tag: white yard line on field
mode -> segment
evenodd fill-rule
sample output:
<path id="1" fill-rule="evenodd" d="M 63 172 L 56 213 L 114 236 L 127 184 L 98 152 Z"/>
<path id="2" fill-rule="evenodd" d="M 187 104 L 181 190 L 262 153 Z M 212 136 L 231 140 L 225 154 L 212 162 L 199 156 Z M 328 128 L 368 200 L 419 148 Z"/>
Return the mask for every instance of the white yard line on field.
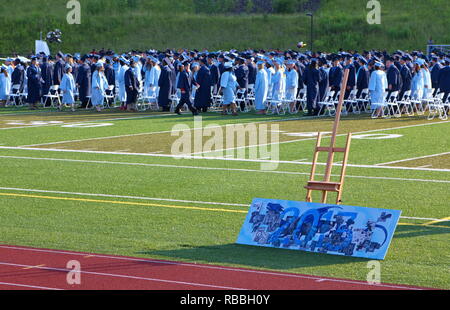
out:
<path id="1" fill-rule="evenodd" d="M 132 120 L 137 119 L 154 118 L 171 116 L 171 114 L 164 114 L 162 115 L 152 115 L 142 116 L 132 117 L 122 118 L 100 119 L 86 120 L 75 122 L 64 123 L 64 125 L 83 124 L 88 123 L 103 122 L 107 122 L 123 120 Z M 19 129 L 30 128 L 45 127 L 60 126 L 63 124 L 60 123 L 56 124 L 52 124 L 34 125 L 15 127 L 0 128 L 0 130 L 6 130 Z"/>
<path id="2" fill-rule="evenodd" d="M 450 154 L 450 152 L 443 152 L 445 153 L 441 153 L 435 154 L 422 156 L 411 158 L 394 161 L 384 163 L 376 164 L 376 166 L 380 166 L 393 164 L 405 162 L 410 161 L 423 159 L 435 157 L 446 155 Z M 430 164 L 429 166 L 431 166 Z"/>
<path id="3" fill-rule="evenodd" d="M 175 130 L 171 130 L 159 131 L 140 133 L 130 134 L 111 136 L 91 138 L 88 138 L 72 140 L 58 141 L 54 142 L 37 144 L 27 145 L 23 145 L 20 147 L 31 147 L 53 145 L 57 144 L 72 143 L 88 141 L 105 140 L 110 139 L 131 137 L 138 136 L 159 134 L 172 133 L 176 133 L 190 131 L 200 130 L 204 130 L 206 128 L 200 128 L 196 129 L 192 128 L 191 129 Z M 235 125 L 243 125 L 256 124 L 276 122 L 283 122 L 295 120 L 299 120 L 299 118 L 290 118 L 288 119 L 272 120 L 268 120 L 253 122 L 236 123 Z M 227 126 L 227 124 L 223 125 L 211 126 L 207 128 L 219 128 Z"/>
<path id="4" fill-rule="evenodd" d="M 258 144 L 246 146 L 242 146 L 229 148 L 210 151 L 192 153 L 189 155 L 198 155 L 211 153 L 222 152 L 233 150 L 249 148 L 255 147 L 268 146 L 276 144 L 286 144 L 307 141 L 317 141 L 317 137 L 309 138 L 292 140 L 288 141 L 268 143 L 262 144 Z M 443 122 L 428 123 L 420 124 L 389 128 L 369 130 L 365 131 L 358 132 L 354 132 L 353 135 L 369 133 L 388 131 L 395 130 L 411 128 L 417 127 L 428 126 L 439 124 L 449 123 L 450 121 L 441 121 Z M 346 134 L 340 134 L 336 137 L 343 137 L 347 136 L 347 132 Z M 331 136 L 325 136 L 323 138 L 328 138 Z"/>
<path id="5" fill-rule="evenodd" d="M 243 207 L 250 208 L 251 202 L 247 204 L 228 203 L 220 202 L 210 202 L 200 201 L 186 200 L 182 200 L 163 198 L 159 198 L 139 196 L 133 196 L 113 195 L 109 194 L 89 193 L 70 192 L 64 191 L 56 191 L 48 190 L 30 189 L 16 188 L 0 187 L 0 190 L 9 191 L 36 193 L 51 194 L 71 195 L 78 196 L 93 197 L 114 198 L 123 199 L 140 200 L 159 201 L 172 202 L 183 203 L 198 204 L 213 205 L 226 206 Z M 415 217 L 403 216 L 400 218 L 407 219 L 415 220 L 436 221 L 446 221 L 442 219 L 429 218 Z"/>
<path id="6" fill-rule="evenodd" d="M 207 160 L 227 161 L 246 162 L 260 163 L 281 164 L 307 165 L 309 166 L 313 164 L 310 162 L 299 162 L 275 160 L 249 159 L 237 158 L 215 157 L 194 156 L 186 155 L 155 154 L 145 153 L 132 153 L 120 152 L 98 151 L 80 150 L 60 149 L 38 148 L 14 147 L 6 147 L 0 146 L 0 149 L 9 150 L 19 150 L 32 151 L 53 152 L 74 153 L 95 154 L 112 155 L 135 156 L 140 156 L 155 157 L 176 159 Z M 431 169 L 408 167 L 382 166 L 367 165 L 347 164 L 348 167 L 358 168 L 379 169 L 404 170 L 437 172 L 450 172 L 450 169 Z M 317 163 L 317 165 L 324 166 L 327 164 L 325 163 Z"/>
<path id="7" fill-rule="evenodd" d="M 0 156 L 0 158 L 9 159 L 31 160 L 50 161 L 58 162 L 89 163 L 94 164 L 115 165 L 134 166 L 151 167 L 162 168 L 187 169 L 217 171 L 226 171 L 228 172 L 233 171 L 238 172 L 261 173 L 293 175 L 303 175 L 308 176 L 311 174 L 306 172 L 280 171 L 268 171 L 253 169 L 226 168 L 218 167 L 187 166 L 178 165 L 160 164 L 135 163 L 125 162 L 102 161 L 88 160 L 63 159 L 57 158 L 38 158 L 30 157 L 8 156 Z M 351 175 L 347 175 L 348 178 L 354 178 L 378 180 L 386 180 L 418 182 L 441 183 L 450 183 L 450 180 L 421 179 L 413 178 L 382 177 L 365 176 Z M 340 177 L 337 175 L 331 175 L 334 177 Z"/>

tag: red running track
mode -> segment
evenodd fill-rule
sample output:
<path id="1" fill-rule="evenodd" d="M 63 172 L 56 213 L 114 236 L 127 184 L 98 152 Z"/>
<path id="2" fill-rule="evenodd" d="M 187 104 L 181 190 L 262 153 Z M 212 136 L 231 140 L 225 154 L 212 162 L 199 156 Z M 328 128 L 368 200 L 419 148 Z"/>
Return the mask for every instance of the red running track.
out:
<path id="1" fill-rule="evenodd" d="M 409 286 L 384 284 L 376 285 L 370 285 L 366 282 L 350 280 L 327 278 L 287 273 L 265 271 L 177 262 L 115 256 L 32 248 L 4 245 L 0 245 L 0 290 L 148 290 L 416 290 L 421 288 Z M 68 267 L 68 261 L 77 260 L 81 266 L 79 274 L 81 281 L 81 285 L 69 285 L 67 281 L 68 276 L 73 267 Z"/>

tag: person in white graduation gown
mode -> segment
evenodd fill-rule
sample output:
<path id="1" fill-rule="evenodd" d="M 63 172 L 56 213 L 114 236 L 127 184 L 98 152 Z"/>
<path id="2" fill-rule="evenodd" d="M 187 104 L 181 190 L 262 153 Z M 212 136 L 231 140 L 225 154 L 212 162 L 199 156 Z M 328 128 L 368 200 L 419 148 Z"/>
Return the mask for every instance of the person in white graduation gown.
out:
<path id="1" fill-rule="evenodd" d="M 385 72 L 382 69 L 384 65 L 379 62 L 375 62 L 375 69 L 372 73 L 370 79 L 369 85 L 369 89 L 371 96 L 371 109 L 377 111 L 374 114 L 374 116 L 378 117 L 382 115 L 382 110 L 385 104 L 385 98 L 386 98 L 385 94 L 388 87 L 387 77 Z"/>
<path id="2" fill-rule="evenodd" d="M 100 112 L 103 105 L 105 96 L 105 92 L 108 87 L 108 82 L 104 73 L 104 68 L 103 64 L 100 62 L 96 64 L 96 70 L 93 75 L 92 80 L 92 96 L 91 100 L 92 104 L 96 109 L 99 113 Z"/>
<path id="3" fill-rule="evenodd" d="M 233 72 L 232 73 L 233 65 L 231 62 L 227 62 L 224 66 L 225 70 L 221 77 L 220 86 L 223 93 L 223 110 L 222 115 L 227 115 L 228 113 L 227 111 L 230 106 L 234 117 L 238 115 L 236 105 L 236 91 L 238 83 L 237 84 L 237 79 Z"/>
<path id="4" fill-rule="evenodd" d="M 287 62 L 286 81 L 286 88 L 285 92 L 286 96 L 286 100 L 289 101 L 290 105 L 290 110 L 291 112 L 295 110 L 296 98 L 296 97 L 298 90 L 298 84 L 299 78 L 297 70 L 295 70 L 295 61 L 291 60 Z"/>
<path id="5" fill-rule="evenodd" d="M 121 104 L 120 110 L 125 110 L 126 108 L 127 95 L 125 85 L 125 78 L 124 80 L 125 73 L 129 68 L 129 62 L 125 57 L 121 57 L 119 60 L 120 67 L 119 67 L 117 76 L 119 87 L 119 93 L 118 97 Z"/>
<path id="6" fill-rule="evenodd" d="M 67 64 L 65 67 L 65 72 L 66 72 L 63 77 L 60 86 L 60 88 L 62 92 L 62 104 L 65 105 L 70 105 L 73 112 L 75 112 L 75 98 L 74 94 L 76 89 L 76 86 L 74 78 L 72 74 L 73 69 L 71 65 Z M 62 106 L 59 106 L 58 109 L 62 111 Z"/>
<path id="7" fill-rule="evenodd" d="M 420 100 L 424 97 L 426 78 L 424 74 L 424 72 L 421 68 L 422 63 L 423 64 L 421 59 L 417 59 L 415 63 L 411 87 L 411 98 L 416 100 Z"/>
<path id="8" fill-rule="evenodd" d="M 266 111 L 265 104 L 267 100 L 269 86 L 268 84 L 268 80 L 267 73 L 264 67 L 265 66 L 263 61 L 259 61 L 257 64 L 258 68 L 258 70 L 255 83 L 255 107 L 258 115 L 259 114 L 266 114 Z"/>

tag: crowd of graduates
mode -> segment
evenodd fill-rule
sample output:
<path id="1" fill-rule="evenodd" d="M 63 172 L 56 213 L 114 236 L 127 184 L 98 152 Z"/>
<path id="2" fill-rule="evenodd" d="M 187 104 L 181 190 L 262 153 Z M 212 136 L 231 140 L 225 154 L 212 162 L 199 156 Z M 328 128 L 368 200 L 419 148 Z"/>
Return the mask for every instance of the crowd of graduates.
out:
<path id="1" fill-rule="evenodd" d="M 77 107 L 84 108 L 91 106 L 101 112 L 106 95 L 111 95 L 121 102 L 120 109 L 134 111 L 139 97 L 151 98 L 164 112 L 170 111 L 172 97 L 178 93 L 179 103 L 174 112 L 179 114 L 182 107 L 186 105 L 194 115 L 208 111 L 216 94 L 222 96 L 223 114 L 228 114 L 229 109 L 236 116 L 244 106 L 241 99 L 238 105 L 236 99 L 251 92 L 254 96 L 254 107 L 257 114 L 266 114 L 268 100 L 286 100 L 294 102 L 301 90 L 306 87 L 307 116 L 319 115 L 320 103 L 331 89 L 336 94 L 345 91 L 345 100 L 356 89 L 358 98 L 364 90 L 369 90 L 372 109 L 378 109 L 393 92 L 398 92 L 399 101 L 407 91 L 411 91 L 411 97 L 417 99 L 427 98 L 444 92 L 444 103 L 450 96 L 450 55 L 436 50 L 427 56 L 418 51 L 412 52 L 397 51 L 391 54 L 374 50 L 360 53 L 353 51 L 340 51 L 336 53 L 255 50 L 210 52 L 193 50 L 133 51 L 119 55 L 110 50 L 101 50 L 84 55 L 59 53 L 54 57 L 42 54 L 32 56 L 28 59 L 23 57 L 7 58 L 1 66 L 0 79 L 0 106 L 5 106 L 12 92 L 26 93 L 26 101 L 31 109 L 37 109 L 40 103 L 48 105 L 45 95 L 57 92 L 61 95 L 62 105 L 71 107 L 74 112 Z M 345 69 L 350 69 L 346 89 L 341 89 Z"/>

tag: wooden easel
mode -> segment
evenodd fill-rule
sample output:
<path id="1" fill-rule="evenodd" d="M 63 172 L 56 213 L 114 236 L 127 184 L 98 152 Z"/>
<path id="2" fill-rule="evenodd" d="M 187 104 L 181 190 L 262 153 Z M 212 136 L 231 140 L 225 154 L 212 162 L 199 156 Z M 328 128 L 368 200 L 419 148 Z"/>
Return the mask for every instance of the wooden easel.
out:
<path id="1" fill-rule="evenodd" d="M 349 69 L 345 69 L 344 77 L 338 105 L 336 112 L 336 116 L 332 133 L 330 147 L 324 147 L 320 145 L 324 134 L 319 132 L 317 142 L 315 149 L 310 180 L 305 188 L 307 189 L 307 193 L 306 202 L 312 202 L 312 191 L 322 191 L 322 203 L 327 203 L 328 193 L 331 192 L 337 192 L 337 197 L 336 204 L 341 204 L 344 184 L 352 136 L 351 132 L 348 134 L 345 148 L 339 148 L 335 147 L 342 109 L 344 102 L 345 95 L 349 73 Z M 339 182 L 331 182 L 331 177 L 335 153 L 343 153 L 344 157 L 342 165 L 341 176 Z M 315 181 L 315 176 L 319 154 L 322 152 L 328 152 L 328 161 L 327 159 L 326 169 L 323 181 Z"/>

